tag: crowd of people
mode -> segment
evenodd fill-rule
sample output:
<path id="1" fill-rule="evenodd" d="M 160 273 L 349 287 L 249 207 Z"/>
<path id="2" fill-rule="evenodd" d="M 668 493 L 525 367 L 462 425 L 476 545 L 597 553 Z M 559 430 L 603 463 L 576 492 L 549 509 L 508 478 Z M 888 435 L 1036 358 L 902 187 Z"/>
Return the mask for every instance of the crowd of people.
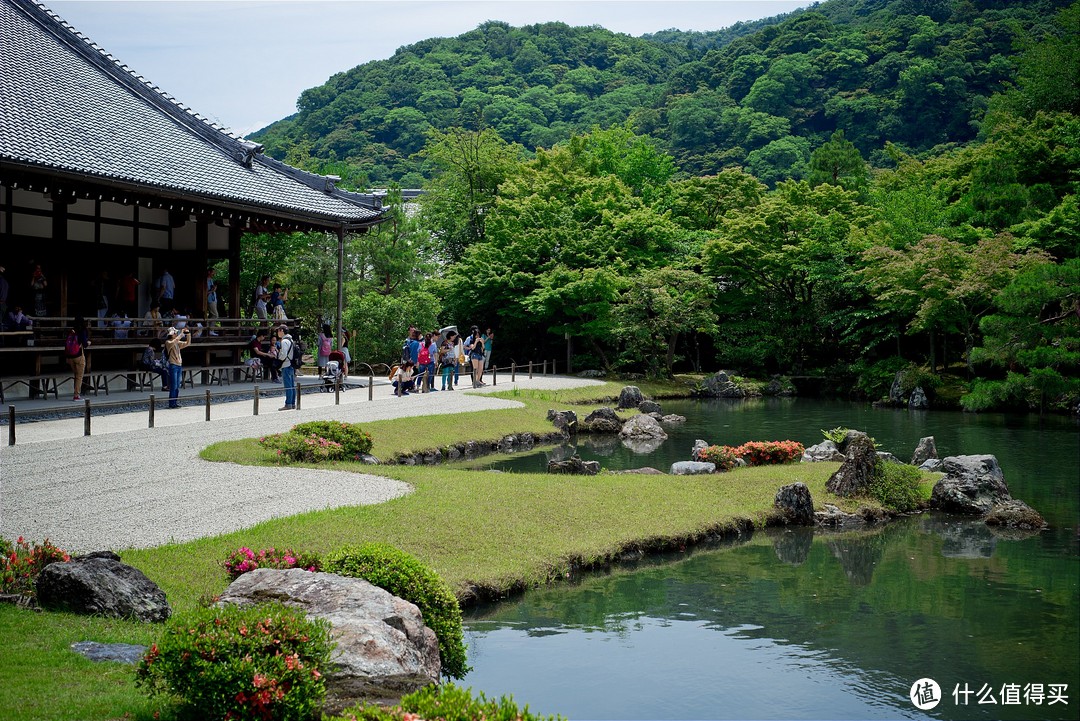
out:
<path id="1" fill-rule="evenodd" d="M 402 347 L 400 362 L 392 368 L 389 378 L 396 395 L 401 396 L 415 392 L 452 391 L 460 385 L 461 374 L 465 373 L 471 377 L 472 388 L 478 388 L 487 385 L 483 380 L 485 368 L 489 367 L 494 337 L 491 327 L 481 334 L 478 326 L 472 326 L 468 336 L 462 338 L 456 328 L 451 326 L 438 331 L 424 332 L 411 325 Z M 436 378 L 440 385 L 436 389 Z"/>

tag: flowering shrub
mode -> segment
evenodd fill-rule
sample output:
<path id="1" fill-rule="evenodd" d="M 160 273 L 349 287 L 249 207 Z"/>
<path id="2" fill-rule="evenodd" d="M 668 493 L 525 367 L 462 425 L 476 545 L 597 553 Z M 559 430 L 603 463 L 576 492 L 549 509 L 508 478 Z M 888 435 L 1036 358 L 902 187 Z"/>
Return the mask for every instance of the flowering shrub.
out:
<path id="1" fill-rule="evenodd" d="M 289 549 L 279 551 L 273 548 L 262 549 L 257 552 L 247 547 L 241 547 L 232 553 L 222 564 L 233 580 L 246 572 L 261 568 L 285 569 L 300 568 L 310 571 L 319 571 L 321 563 L 317 555 L 309 553 L 297 553 Z"/>
<path id="2" fill-rule="evenodd" d="M 39 544 L 35 543 L 31 546 L 21 535 L 14 544 L 0 538 L 0 593 L 13 594 L 33 594 L 37 577 L 47 564 L 59 561 L 70 561 L 70 555 L 50 543 L 48 539 Z"/>
<path id="3" fill-rule="evenodd" d="M 733 449 L 734 454 L 744 459 L 751 466 L 789 463 L 800 460 L 805 450 L 802 444 L 791 440 L 762 442 L 758 441 L 751 441 L 743 444 Z"/>
<path id="4" fill-rule="evenodd" d="M 421 721 L 425 719 L 440 719 L 444 721 L 474 721 L 487 718 L 491 721 L 561 721 L 562 716 L 540 716 L 530 712 L 527 706 L 520 710 L 511 697 L 504 696 L 497 700 L 487 699 L 481 691 L 474 699 L 470 689 L 463 689 L 451 683 L 429 686 L 402 697 L 399 705 L 389 709 L 374 705 L 367 704 L 345 712 L 342 716 L 327 721 Z"/>
<path id="5" fill-rule="evenodd" d="M 290 432 L 306 435 L 313 435 L 341 444 L 345 458 L 354 459 L 358 456 L 369 453 L 373 445 L 373 440 L 370 434 L 363 431 L 358 424 L 352 424 L 335 421 L 313 421 L 295 425 Z"/>
<path id="6" fill-rule="evenodd" d="M 299 610 L 272 604 L 242 608 L 234 606 L 198 609 L 170 620 L 158 643 L 153 644 L 141 661 L 136 672 L 136 683 L 152 695 L 159 694 L 178 697 L 188 714 L 193 718 L 244 720 L 307 720 L 318 717 L 326 690 L 322 670 L 328 665 L 332 646 L 328 621 L 320 619 L 309 619 Z"/>
<path id="7" fill-rule="evenodd" d="M 418 559 L 388 544 L 371 542 L 356 546 L 345 547 L 328 555 L 324 561 L 324 571 L 349 577 L 360 578 L 416 605 L 421 613 L 425 624 L 438 636 L 442 673 L 450 678 L 461 678 L 470 670 L 466 658 L 461 611 L 456 597 L 445 581 Z"/>
<path id="8" fill-rule="evenodd" d="M 282 462 L 300 462 L 315 463 L 334 460 L 341 460 L 346 456 L 342 444 L 314 435 L 304 435 L 292 431 L 264 437 L 259 440 L 261 446 L 275 450 L 277 455 Z"/>
<path id="9" fill-rule="evenodd" d="M 696 457 L 698 461 L 714 463 L 718 471 L 726 471 L 730 470 L 736 466 L 738 456 L 730 446 L 724 446 L 712 445 L 700 450 Z"/>

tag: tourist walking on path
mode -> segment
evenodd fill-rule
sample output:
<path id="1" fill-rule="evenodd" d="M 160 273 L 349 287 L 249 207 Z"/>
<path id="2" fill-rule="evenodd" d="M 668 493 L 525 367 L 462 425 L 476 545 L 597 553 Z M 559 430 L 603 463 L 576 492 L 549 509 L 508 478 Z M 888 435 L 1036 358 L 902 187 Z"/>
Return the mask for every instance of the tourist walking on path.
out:
<path id="1" fill-rule="evenodd" d="M 488 328 L 483 336 L 484 344 L 484 368 L 491 368 L 491 357 L 494 335 L 492 328 Z"/>
<path id="2" fill-rule="evenodd" d="M 87 356 L 87 350 L 90 344 L 89 333 L 85 320 L 81 315 L 74 319 L 73 327 L 69 328 L 65 344 L 65 357 L 74 377 L 73 401 L 81 400 L 80 394 L 86 368 Z"/>
<path id="3" fill-rule="evenodd" d="M 324 324 L 318 337 L 317 356 L 317 374 L 322 377 L 329 362 L 329 356 L 333 348 L 333 340 L 332 330 L 329 324 Z"/>
<path id="4" fill-rule="evenodd" d="M 278 359 L 281 363 L 281 375 L 285 393 L 285 404 L 280 410 L 295 410 L 296 378 L 296 369 L 292 363 L 292 357 L 294 341 L 286 325 L 282 324 L 277 328 L 278 342 Z"/>
<path id="5" fill-rule="evenodd" d="M 483 337 L 478 330 L 473 333 L 471 346 L 469 348 L 469 352 L 472 374 L 473 387 L 478 388 L 484 385 L 483 379 L 485 353 Z"/>
<path id="6" fill-rule="evenodd" d="M 440 348 L 440 361 L 442 378 L 441 385 L 441 390 L 454 390 L 454 380 L 456 372 L 457 360 L 457 334 L 453 331 L 449 331 Z"/>
<path id="7" fill-rule="evenodd" d="M 191 343 L 191 336 L 189 328 L 185 327 L 183 329 L 169 328 L 165 342 L 167 366 L 169 373 L 169 408 L 176 408 L 180 407 L 178 396 L 183 376 L 182 357 L 181 351 Z"/>

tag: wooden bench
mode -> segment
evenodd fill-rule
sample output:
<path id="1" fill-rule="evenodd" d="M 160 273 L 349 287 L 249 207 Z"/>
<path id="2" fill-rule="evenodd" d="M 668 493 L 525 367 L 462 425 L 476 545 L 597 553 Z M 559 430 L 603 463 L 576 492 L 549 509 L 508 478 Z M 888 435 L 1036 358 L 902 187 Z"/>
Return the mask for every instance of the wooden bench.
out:
<path id="1" fill-rule="evenodd" d="M 69 381 L 74 382 L 74 374 L 69 371 L 56 373 L 39 373 L 11 379 L 0 382 L 0 402 L 4 402 L 3 391 L 25 384 L 31 397 L 40 394 L 46 398 L 51 394 L 58 401 L 59 386 L 64 385 Z M 96 397 L 101 389 L 108 395 L 108 383 L 109 375 L 104 372 L 97 372 L 91 371 L 84 374 L 84 384 Z"/>

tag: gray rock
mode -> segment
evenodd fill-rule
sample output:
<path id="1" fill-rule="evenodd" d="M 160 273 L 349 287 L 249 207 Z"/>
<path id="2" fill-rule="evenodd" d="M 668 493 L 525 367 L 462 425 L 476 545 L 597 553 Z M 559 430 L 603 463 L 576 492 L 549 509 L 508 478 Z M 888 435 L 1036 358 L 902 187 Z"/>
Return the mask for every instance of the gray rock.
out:
<path id="1" fill-rule="evenodd" d="M 645 438 L 667 439 L 667 434 L 656 420 L 649 416 L 645 415 L 638 415 L 628 420 L 622 427 L 619 433 L 620 438 L 637 440 Z"/>
<path id="2" fill-rule="evenodd" d="M 826 488 L 829 492 L 842 497 L 847 497 L 864 494 L 868 488 L 878 460 L 873 442 L 865 434 L 860 437 L 856 437 L 848 442 L 845 460 L 839 469 L 833 473 L 826 484 Z"/>
<path id="3" fill-rule="evenodd" d="M 593 411 L 586 416 L 582 424 L 584 428 L 593 433 L 612 433 L 616 434 L 621 430 L 623 423 L 614 410 L 608 407 L 603 407 Z"/>
<path id="4" fill-rule="evenodd" d="M 578 421 L 575 411 L 570 410 L 557 411 L 549 409 L 547 413 L 547 420 L 551 421 L 557 428 L 571 435 L 577 433 Z"/>
<path id="5" fill-rule="evenodd" d="M 684 423 L 688 420 L 686 417 L 678 414 L 665 414 L 661 419 L 661 423 L 668 424 L 675 424 Z"/>
<path id="6" fill-rule="evenodd" d="M 644 400 L 643 396 L 639 388 L 635 386 L 626 386 L 621 390 L 617 406 L 620 409 L 630 409 L 637 408 L 640 403 Z"/>
<path id="7" fill-rule="evenodd" d="M 310 617 L 325 619 L 330 624 L 332 636 L 337 645 L 332 656 L 335 668 L 325 670 L 328 691 L 327 710 L 333 714 L 360 701 L 388 701 L 438 681 L 441 670 L 438 641 L 433 631 L 425 625 L 418 607 L 363 580 L 326 573 L 314 573 L 298 569 L 279 570 L 262 568 L 242 575 L 231 584 L 219 598 L 218 605 L 233 604 L 244 606 L 267 602 L 276 602 L 301 609 Z"/>
<path id="8" fill-rule="evenodd" d="M 466 458 L 473 458 L 482 454 L 482 450 L 479 444 L 475 441 L 469 441 L 465 443 L 464 454 Z"/>
<path id="9" fill-rule="evenodd" d="M 67 562 L 54 562 L 43 569 L 36 582 L 36 594 L 39 605 L 44 608 L 66 610 L 74 613 L 134 619 L 145 622 L 165 621 L 170 615 L 171 609 L 162 590 L 139 570 L 121 562 L 111 553 L 75 558 Z"/>
<path id="10" fill-rule="evenodd" d="M 901 406 L 904 404 L 903 391 L 903 385 L 904 375 L 901 370 L 895 374 L 894 379 L 890 387 L 888 399 L 891 404 Z"/>
<path id="11" fill-rule="evenodd" d="M 939 471 L 942 464 L 941 460 L 937 458 L 930 458 L 918 466 L 920 470 L 931 472 Z"/>
<path id="12" fill-rule="evenodd" d="M 916 448 L 910 461 L 911 465 L 920 466 L 928 460 L 938 458 L 935 440 L 933 436 L 921 438 Z"/>
<path id="13" fill-rule="evenodd" d="M 640 412 L 644 414 L 661 413 L 661 405 L 651 400 L 644 400 L 639 403 L 637 407 Z"/>
<path id="14" fill-rule="evenodd" d="M 940 470 L 946 474 L 934 486 L 931 498 L 931 507 L 947 512 L 980 515 L 986 515 L 994 505 L 1012 499 L 1001 469 L 994 455 L 949 456 L 942 460 Z"/>
<path id="15" fill-rule="evenodd" d="M 929 408 L 929 401 L 924 391 L 920 386 L 916 386 L 913 390 L 908 402 L 909 409 L 924 410 Z"/>
<path id="16" fill-rule="evenodd" d="M 361 454 L 359 459 L 362 463 L 370 465 L 380 465 L 381 461 L 376 457 L 370 454 Z"/>
<path id="17" fill-rule="evenodd" d="M 710 474 L 715 472 L 716 468 L 715 464 L 708 462 L 686 461 L 680 461 L 672 464 L 669 472 L 673 475 L 693 475 Z"/>
<path id="18" fill-rule="evenodd" d="M 806 448 L 802 457 L 802 462 L 844 462 L 845 456 L 840 450 L 836 443 L 830 440 L 825 440 L 820 443 Z"/>
<path id="19" fill-rule="evenodd" d="M 556 460 L 549 461 L 547 468 L 548 473 L 578 475 L 598 475 L 600 468 L 600 464 L 596 461 L 584 461 L 575 453 L 571 458 L 562 461 Z"/>
<path id="20" fill-rule="evenodd" d="M 831 527 L 860 527 L 866 525 L 865 521 L 860 515 L 846 513 L 833 504 L 825 503 L 821 511 L 815 512 L 815 522 L 820 525 Z"/>
<path id="21" fill-rule="evenodd" d="M 702 393 L 709 396 L 718 397 L 740 398 L 746 396 L 745 391 L 736 385 L 725 372 L 721 371 L 712 376 L 705 378 L 702 384 Z"/>
<path id="22" fill-rule="evenodd" d="M 71 643 L 70 649 L 92 661 L 98 662 L 107 661 L 113 661 L 131 665 L 137 665 L 147 651 L 147 646 L 118 643 L 107 644 L 93 641 Z"/>
<path id="23" fill-rule="evenodd" d="M 652 418 L 660 424 L 663 420 L 663 415 L 658 412 L 651 412 L 643 414 Z"/>
<path id="24" fill-rule="evenodd" d="M 811 525 L 815 522 L 813 501 L 809 490 L 804 483 L 798 482 L 783 486 L 777 491 L 774 501 L 774 507 L 781 511 L 787 524 L 796 525 Z"/>
<path id="25" fill-rule="evenodd" d="M 577 373 L 576 376 L 582 378 L 601 378 L 605 376 L 604 372 L 600 370 L 591 369 L 589 370 L 584 370 Z"/>
<path id="26" fill-rule="evenodd" d="M 849 429 L 846 433 L 842 441 L 838 445 L 841 452 L 846 454 L 849 446 L 855 439 L 860 438 L 870 439 L 868 434 L 862 431 Z"/>
<path id="27" fill-rule="evenodd" d="M 452 445 L 444 449 L 444 454 L 448 460 L 452 461 L 459 459 L 462 455 L 462 451 L 456 446 Z"/>
<path id="28" fill-rule="evenodd" d="M 517 444 L 517 437 L 513 435 L 507 435 L 500 440 L 498 450 L 503 453 L 508 452 L 513 450 Z"/>
<path id="29" fill-rule="evenodd" d="M 701 454 L 709 445 L 707 442 L 701 439 L 696 439 L 691 452 L 691 458 L 696 460 L 700 458 Z"/>
<path id="30" fill-rule="evenodd" d="M 651 467 L 642 467 L 640 468 L 623 470 L 621 471 L 614 471 L 615 474 L 626 474 L 649 475 L 666 475 L 661 471 Z"/>
<path id="31" fill-rule="evenodd" d="M 876 454 L 878 458 L 881 462 L 896 463 L 894 464 L 904 465 L 902 461 L 890 452 L 884 451 L 877 451 Z"/>
<path id="32" fill-rule="evenodd" d="M 994 505 L 990 510 L 985 519 L 986 525 L 1029 530 L 1040 530 L 1046 528 L 1047 524 L 1040 514 L 1022 501 L 1016 499 L 1012 499 Z"/>

